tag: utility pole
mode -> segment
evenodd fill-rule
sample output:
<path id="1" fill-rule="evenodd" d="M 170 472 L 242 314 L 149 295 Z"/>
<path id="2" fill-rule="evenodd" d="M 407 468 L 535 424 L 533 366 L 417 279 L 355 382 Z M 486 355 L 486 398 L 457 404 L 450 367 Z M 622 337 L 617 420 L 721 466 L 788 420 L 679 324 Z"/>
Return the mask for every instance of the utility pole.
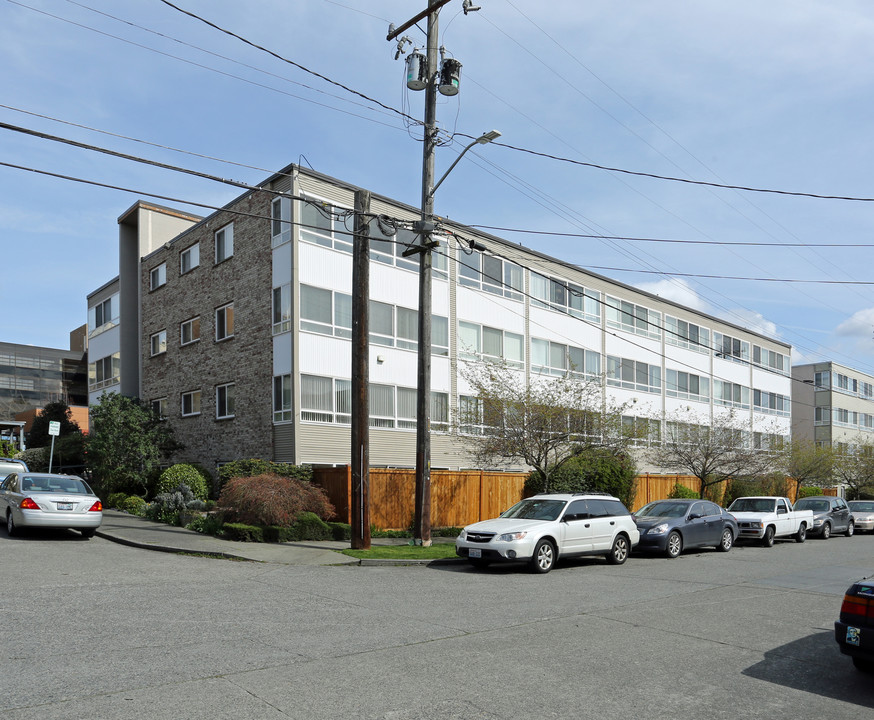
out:
<path id="1" fill-rule="evenodd" d="M 356 549 L 369 549 L 371 545 L 369 495 L 369 325 L 369 233 L 368 214 L 370 210 L 371 192 L 359 189 L 355 194 L 355 232 L 353 240 L 352 303 L 351 432 L 351 481 L 352 485 L 351 530 L 351 548 Z"/>

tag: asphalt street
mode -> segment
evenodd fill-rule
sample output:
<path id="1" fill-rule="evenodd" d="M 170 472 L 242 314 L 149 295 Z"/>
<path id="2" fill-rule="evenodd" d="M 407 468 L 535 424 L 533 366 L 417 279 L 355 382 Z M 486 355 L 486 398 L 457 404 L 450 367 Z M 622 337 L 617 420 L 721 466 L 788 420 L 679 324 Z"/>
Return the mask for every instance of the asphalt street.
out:
<path id="1" fill-rule="evenodd" d="M 647 717 L 694 718 L 861 718 L 874 711 L 874 676 L 859 673 L 837 649 L 832 630 L 845 588 L 855 579 L 874 573 L 874 535 L 778 543 L 771 549 L 739 546 L 727 554 L 707 550 L 685 554 L 676 560 L 633 556 L 618 568 L 599 558 L 566 562 L 544 577 L 506 566 L 477 572 L 463 563 L 406 567 L 323 566 L 249 562 L 155 552 L 61 530 L 8 539 L 0 530 L 0 689 L 0 711 L 5 719 L 231 718 L 235 720 L 285 718 L 469 719 Z"/>

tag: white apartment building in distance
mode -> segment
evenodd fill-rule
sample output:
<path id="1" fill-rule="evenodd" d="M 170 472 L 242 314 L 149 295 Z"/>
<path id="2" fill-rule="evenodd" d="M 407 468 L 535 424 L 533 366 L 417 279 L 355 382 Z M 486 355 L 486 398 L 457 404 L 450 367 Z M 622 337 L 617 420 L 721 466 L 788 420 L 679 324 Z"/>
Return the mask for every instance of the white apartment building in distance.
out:
<path id="1" fill-rule="evenodd" d="M 295 463 L 346 464 L 350 462 L 352 234 L 355 186 L 292 164 L 204 219 L 138 202 L 120 221 L 120 278 L 89 296 L 89 311 L 97 312 L 107 299 L 110 307 L 92 320 L 92 401 L 107 388 L 138 395 L 166 416 L 186 448 L 176 460 L 198 461 L 210 469 L 235 458 L 258 457 Z M 790 435 L 791 346 L 474 229 L 440 218 L 440 247 L 434 251 L 432 358 L 432 467 L 453 469 L 471 466 L 455 427 L 458 408 L 470 392 L 458 367 L 469 359 L 502 360 L 530 378 L 575 370 L 604 379 L 604 393 L 633 409 L 626 422 L 647 424 L 649 442 L 659 442 L 666 418 L 705 423 L 718 414 L 732 412 L 748 429 L 750 441 L 764 445 L 767 434 Z M 416 242 L 409 223 L 419 218 L 419 209 L 373 194 L 370 229 L 370 461 L 373 466 L 414 467 L 415 461 L 418 259 L 402 257 L 406 244 Z M 161 228 L 142 238 L 146 220 Z M 111 359 L 117 351 L 120 384 Z M 486 250 L 471 253 L 470 239 Z"/>

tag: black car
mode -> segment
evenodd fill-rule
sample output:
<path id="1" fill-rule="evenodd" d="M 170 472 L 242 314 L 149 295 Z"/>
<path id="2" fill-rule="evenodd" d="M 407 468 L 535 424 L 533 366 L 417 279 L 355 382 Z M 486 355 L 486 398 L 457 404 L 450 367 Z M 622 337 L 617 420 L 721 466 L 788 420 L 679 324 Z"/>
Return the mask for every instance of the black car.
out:
<path id="1" fill-rule="evenodd" d="M 724 509 L 712 502 L 703 500 L 670 499 L 651 502 L 632 514 L 640 534 L 640 540 L 636 550 L 663 553 L 674 559 L 685 549 L 706 546 L 712 546 L 724 552 L 730 551 L 738 534 L 738 525 L 734 517 Z"/>
<path id="2" fill-rule="evenodd" d="M 851 656 L 854 664 L 860 670 L 874 671 L 874 576 L 855 583 L 846 591 L 840 612 L 840 619 L 835 622 L 835 638 L 843 654 Z"/>

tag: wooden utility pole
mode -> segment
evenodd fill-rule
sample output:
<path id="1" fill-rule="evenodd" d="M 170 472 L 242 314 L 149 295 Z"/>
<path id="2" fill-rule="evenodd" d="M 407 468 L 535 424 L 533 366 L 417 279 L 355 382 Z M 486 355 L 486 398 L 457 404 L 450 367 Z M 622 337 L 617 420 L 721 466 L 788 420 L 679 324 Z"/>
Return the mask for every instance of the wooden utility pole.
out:
<path id="1" fill-rule="evenodd" d="M 369 217 L 371 192 L 359 189 L 355 194 L 354 206 L 355 214 L 355 232 L 353 240 L 352 303 L 351 430 L 351 479 L 352 487 L 351 548 L 356 549 L 369 549 L 371 544 L 369 494 L 369 404 L 368 399 L 369 375 Z"/>

